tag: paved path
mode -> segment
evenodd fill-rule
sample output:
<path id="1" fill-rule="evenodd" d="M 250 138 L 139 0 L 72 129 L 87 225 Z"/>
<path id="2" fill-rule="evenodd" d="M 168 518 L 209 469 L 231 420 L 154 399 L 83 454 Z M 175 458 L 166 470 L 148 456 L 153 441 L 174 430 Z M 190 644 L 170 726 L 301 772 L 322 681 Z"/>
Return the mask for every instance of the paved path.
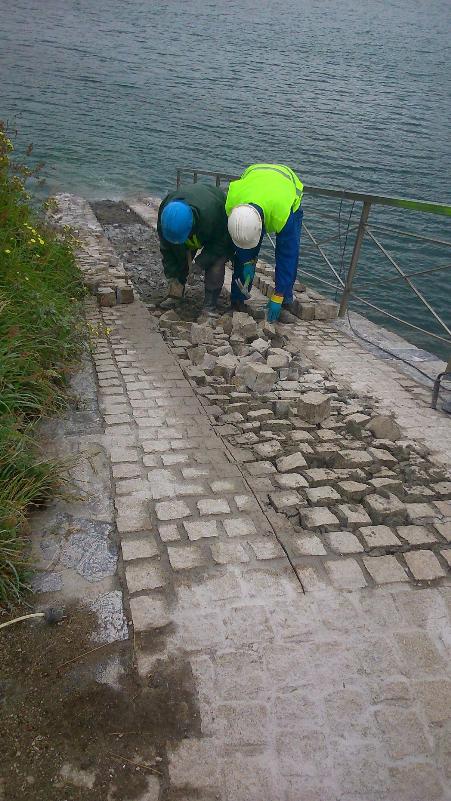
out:
<path id="1" fill-rule="evenodd" d="M 309 559 L 293 561 L 282 547 L 282 530 L 261 504 L 259 489 L 232 454 L 226 439 L 214 432 L 211 405 L 194 392 L 145 307 L 139 302 L 100 311 L 109 334 L 96 350 L 95 358 L 105 430 L 104 444 L 110 454 L 115 491 L 116 518 L 134 633 L 136 666 L 143 682 L 167 664 L 178 664 L 194 683 L 196 694 L 196 721 L 188 738 L 167 743 L 167 770 L 146 800 L 259 801 L 447 801 L 451 796 L 450 659 L 449 586 L 418 587 L 399 572 L 400 582 L 378 584 L 345 556 L 332 560 L 325 580 L 310 582 Z"/>

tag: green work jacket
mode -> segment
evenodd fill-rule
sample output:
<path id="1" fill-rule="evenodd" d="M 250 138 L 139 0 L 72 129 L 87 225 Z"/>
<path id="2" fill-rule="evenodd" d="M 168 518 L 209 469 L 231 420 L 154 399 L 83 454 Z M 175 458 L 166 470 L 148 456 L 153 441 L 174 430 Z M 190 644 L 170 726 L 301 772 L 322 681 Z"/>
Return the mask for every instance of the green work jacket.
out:
<path id="1" fill-rule="evenodd" d="M 175 278 L 185 283 L 188 272 L 187 257 L 188 249 L 194 253 L 202 246 L 202 252 L 196 261 L 203 269 L 207 269 L 220 258 L 230 259 L 233 254 L 234 247 L 229 235 L 227 225 L 227 216 L 225 212 L 225 195 L 222 190 L 212 185 L 197 183 L 179 189 L 167 195 L 160 205 L 157 226 L 165 276 L 169 279 Z M 161 229 L 161 214 L 165 206 L 172 200 L 180 200 L 186 202 L 192 209 L 194 217 L 194 225 L 187 243 L 177 245 L 170 243 L 164 239 Z"/>

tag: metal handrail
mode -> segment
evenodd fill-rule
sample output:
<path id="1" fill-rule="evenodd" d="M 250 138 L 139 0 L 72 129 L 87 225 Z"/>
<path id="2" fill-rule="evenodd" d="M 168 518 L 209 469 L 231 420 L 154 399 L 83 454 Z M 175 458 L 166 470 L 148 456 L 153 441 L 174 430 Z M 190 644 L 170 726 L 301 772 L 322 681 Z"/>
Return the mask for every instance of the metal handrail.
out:
<path id="1" fill-rule="evenodd" d="M 340 273 L 334 266 L 322 247 L 328 243 L 341 238 L 340 234 L 327 237 L 321 241 L 314 235 L 304 220 L 303 229 L 311 243 L 316 249 L 334 277 L 335 284 L 307 271 L 301 267 L 299 272 L 335 289 L 341 288 L 341 297 L 338 315 L 342 318 L 346 315 L 351 298 L 373 309 L 379 313 L 429 337 L 451 346 L 451 330 L 438 313 L 411 280 L 414 275 L 421 275 L 449 268 L 450 264 L 409 273 L 404 271 L 393 256 L 382 244 L 375 234 L 383 232 L 412 238 L 427 243 L 451 247 L 451 242 L 443 239 L 428 237 L 401 229 L 394 228 L 375 222 L 369 228 L 368 219 L 372 206 L 381 206 L 402 209 L 447 217 L 451 217 L 451 205 L 407 198 L 393 197 L 338 189 L 304 185 L 304 193 L 315 197 L 332 198 L 362 203 L 362 207 L 359 221 L 347 226 L 346 236 L 356 231 L 352 254 L 345 281 Z M 392 279 L 382 279 L 381 283 L 390 283 L 399 279 L 406 284 L 432 316 L 445 334 L 440 335 L 409 322 L 385 310 L 356 294 L 353 290 L 353 282 L 357 270 L 361 248 L 366 237 L 374 244 L 396 271 L 397 275 Z M 236 180 L 239 176 L 208 170 L 179 167 L 177 171 L 177 187 L 179 187 L 184 176 L 191 175 L 195 184 L 200 176 L 214 178 L 217 186 L 224 182 Z M 325 218 L 339 219 L 339 215 L 335 215 L 312 209 L 312 213 Z"/>
<path id="2" fill-rule="evenodd" d="M 446 216 L 451 216 L 451 205 L 413 199 L 355 192 L 346 190 L 304 185 L 304 193 L 310 194 L 314 196 L 330 197 L 380 205 L 401 208 Z M 230 181 L 237 180 L 240 176 L 213 171 L 183 167 L 179 167 L 177 171 L 177 187 L 179 187 L 182 174 L 188 174 L 196 176 L 196 183 L 199 175 L 215 178 L 218 187 L 222 181 Z"/>

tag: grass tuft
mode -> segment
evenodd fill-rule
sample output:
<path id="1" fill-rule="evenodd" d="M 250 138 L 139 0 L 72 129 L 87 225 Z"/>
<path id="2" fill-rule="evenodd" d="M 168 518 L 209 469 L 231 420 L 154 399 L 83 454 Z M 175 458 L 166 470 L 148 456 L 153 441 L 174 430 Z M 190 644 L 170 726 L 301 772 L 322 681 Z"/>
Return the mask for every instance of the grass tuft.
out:
<path id="1" fill-rule="evenodd" d="M 24 183 L 34 172 L 12 161 L 11 154 L 13 147 L 4 126 L 0 121 L 0 603 L 6 605 L 18 601 L 26 587 L 27 567 L 26 517 L 33 505 L 39 505 L 55 493 L 58 483 L 58 465 L 40 455 L 36 439 L 36 427 L 42 417 L 61 410 L 67 402 L 68 380 L 71 368 L 78 359 L 85 342 L 85 326 L 82 307 L 84 291 L 80 273 L 75 263 L 73 251 L 74 240 L 69 231 L 57 234 L 45 225 L 43 216 L 32 209 Z"/>

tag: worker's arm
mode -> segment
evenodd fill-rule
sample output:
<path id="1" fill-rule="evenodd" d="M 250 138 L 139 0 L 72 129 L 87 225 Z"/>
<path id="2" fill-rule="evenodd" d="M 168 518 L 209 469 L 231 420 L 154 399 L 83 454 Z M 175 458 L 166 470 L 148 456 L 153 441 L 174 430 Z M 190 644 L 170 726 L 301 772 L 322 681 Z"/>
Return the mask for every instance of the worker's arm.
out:
<path id="1" fill-rule="evenodd" d="M 160 236 L 160 249 L 165 277 L 169 280 L 174 278 L 185 284 L 188 273 L 188 268 L 186 254 L 186 249 L 184 245 L 173 245 L 167 242 Z"/>

